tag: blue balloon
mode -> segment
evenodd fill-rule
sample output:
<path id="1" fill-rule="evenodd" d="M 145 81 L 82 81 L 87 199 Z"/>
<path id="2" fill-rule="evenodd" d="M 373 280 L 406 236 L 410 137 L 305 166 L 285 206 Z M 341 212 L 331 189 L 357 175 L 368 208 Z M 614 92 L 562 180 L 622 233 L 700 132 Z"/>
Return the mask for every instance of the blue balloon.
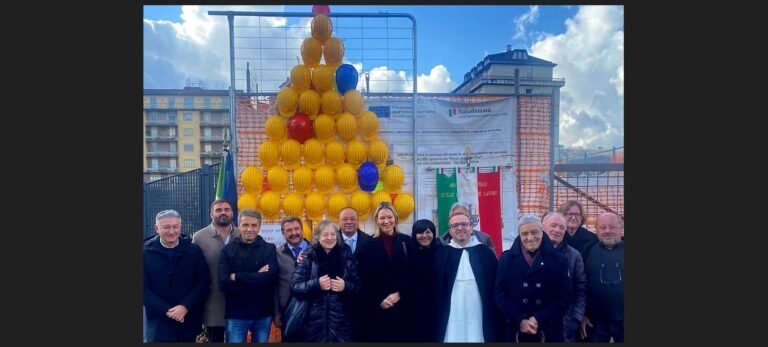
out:
<path id="1" fill-rule="evenodd" d="M 377 167 L 375 163 L 369 161 L 365 161 L 358 169 L 358 180 L 360 189 L 367 192 L 371 192 L 375 189 L 379 179 L 379 172 Z"/>
<path id="2" fill-rule="evenodd" d="M 336 82 L 339 93 L 344 94 L 348 90 L 356 88 L 358 83 L 358 75 L 357 71 L 353 65 L 347 64 L 341 64 L 337 69 L 335 79 L 336 77 Z"/>

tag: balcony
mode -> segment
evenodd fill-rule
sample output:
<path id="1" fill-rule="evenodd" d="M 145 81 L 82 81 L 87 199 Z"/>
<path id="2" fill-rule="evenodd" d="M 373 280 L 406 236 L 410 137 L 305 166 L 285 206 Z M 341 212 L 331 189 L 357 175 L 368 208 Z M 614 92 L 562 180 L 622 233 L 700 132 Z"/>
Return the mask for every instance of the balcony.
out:
<path id="1" fill-rule="evenodd" d="M 146 139 L 148 141 L 176 141 L 177 139 L 176 135 L 166 135 L 164 136 L 147 136 Z"/>
<path id="2" fill-rule="evenodd" d="M 227 127 L 231 124 L 229 124 L 229 120 L 225 120 L 219 119 L 217 120 L 201 120 L 200 122 L 200 126 L 212 126 L 223 127 Z"/>
<path id="3" fill-rule="evenodd" d="M 176 126 L 177 122 L 176 121 L 164 120 L 147 120 L 145 125 L 162 126 Z"/>
<path id="4" fill-rule="evenodd" d="M 151 152 L 147 152 L 147 157 L 174 157 L 174 158 L 178 156 L 178 152 L 158 151 L 149 151 Z"/>
<path id="5" fill-rule="evenodd" d="M 200 141 L 203 142 L 222 142 L 224 141 L 224 137 L 222 136 L 203 136 L 205 137 L 201 137 Z"/>
<path id="6" fill-rule="evenodd" d="M 166 173 L 174 173 L 178 172 L 178 168 L 174 167 L 163 167 L 157 168 L 149 167 L 146 172 L 149 173 L 159 173 L 157 172 Z"/>
<path id="7" fill-rule="evenodd" d="M 210 151 L 212 152 L 201 152 L 200 154 L 201 158 L 216 158 L 221 156 L 222 155 L 221 152 L 216 152 Z"/>

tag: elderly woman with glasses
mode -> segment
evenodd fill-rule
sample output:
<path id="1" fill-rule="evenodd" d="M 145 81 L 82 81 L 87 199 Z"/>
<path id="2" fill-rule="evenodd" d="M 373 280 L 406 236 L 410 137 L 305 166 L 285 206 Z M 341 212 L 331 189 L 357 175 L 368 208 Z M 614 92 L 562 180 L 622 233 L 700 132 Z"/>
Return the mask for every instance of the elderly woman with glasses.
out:
<path id="1" fill-rule="evenodd" d="M 305 257 L 297 266 L 291 280 L 291 291 L 295 294 L 306 295 L 311 302 L 306 322 L 305 341 L 310 342 L 352 342 L 352 324 L 351 320 L 352 296 L 360 289 L 360 282 L 357 271 L 357 264 L 351 249 L 342 240 L 339 226 L 332 222 L 325 220 L 320 222 L 313 232 L 313 244 L 305 252 Z"/>
<path id="2" fill-rule="evenodd" d="M 569 264 L 567 258 L 555 249 L 548 237 L 544 232 L 539 216 L 525 215 L 518 222 L 518 235 L 509 250 L 503 252 L 500 258 L 496 279 L 495 298 L 504 320 L 503 328 L 505 342 L 564 342 L 563 318 L 570 305 L 572 293 L 572 284 L 568 272 Z"/>
<path id="3" fill-rule="evenodd" d="M 584 228 L 585 218 L 585 212 L 583 206 L 578 201 L 570 200 L 563 203 L 557 212 L 561 213 L 564 217 L 566 222 L 566 232 L 564 240 L 566 244 L 574 248 L 585 258 L 590 247 L 594 245 L 598 241 L 596 235 L 592 232 Z"/>

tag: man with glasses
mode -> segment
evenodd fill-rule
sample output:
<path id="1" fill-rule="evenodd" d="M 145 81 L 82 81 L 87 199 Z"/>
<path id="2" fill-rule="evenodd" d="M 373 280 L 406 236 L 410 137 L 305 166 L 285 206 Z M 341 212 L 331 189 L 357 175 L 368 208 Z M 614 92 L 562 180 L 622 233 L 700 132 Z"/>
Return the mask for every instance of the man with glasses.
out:
<path id="1" fill-rule="evenodd" d="M 580 334 L 591 342 L 608 342 L 612 339 L 616 342 L 624 342 L 624 281 L 624 245 L 621 239 L 623 224 L 620 216 L 614 213 L 601 213 L 597 220 L 597 237 L 600 242 L 591 248 L 585 262 L 585 270 L 588 278 L 587 291 L 587 305 L 585 314 L 580 327 Z"/>
<path id="2" fill-rule="evenodd" d="M 538 217 L 533 215 L 524 215 L 518 222 L 518 235 L 509 250 L 502 253 L 499 262 L 495 290 L 495 299 L 505 321 L 503 328 L 506 342 L 564 342 L 563 318 L 570 306 L 573 286 L 568 270 L 568 260 L 564 255 L 555 249 L 548 236 L 544 232 Z"/>
<path id="3" fill-rule="evenodd" d="M 494 290 L 497 262 L 496 256 L 490 248 L 482 244 L 475 238 L 471 237 L 472 231 L 469 214 L 458 212 L 450 215 L 449 222 L 451 240 L 446 247 L 440 247 L 433 257 L 434 293 L 437 321 L 436 342 L 498 342 L 498 313 L 494 301 Z"/>
<path id="4" fill-rule="evenodd" d="M 490 248 L 495 254 L 495 246 L 493 242 L 488 234 L 480 230 L 473 229 L 471 235 L 473 237 L 477 239 L 480 243 L 484 244 Z M 449 216 L 458 213 L 463 213 L 469 216 L 470 214 L 470 209 L 468 204 L 460 202 L 455 202 L 451 207 L 449 212 Z M 450 230 L 440 237 L 440 241 L 445 245 L 449 244 L 451 240 L 451 235 Z"/>
<path id="5" fill-rule="evenodd" d="M 590 247 L 597 243 L 597 238 L 595 234 L 585 228 L 584 229 L 585 217 L 585 212 L 583 206 L 577 201 L 571 200 L 564 203 L 558 210 L 564 217 L 566 222 L 566 227 L 565 242 L 577 250 L 585 259 Z"/>
<path id="6" fill-rule="evenodd" d="M 176 210 L 165 210 L 156 214 L 154 230 L 158 234 L 144 243 L 143 256 L 143 283 L 144 289 L 143 300 L 146 311 L 146 341 L 150 343 L 159 342 L 194 342 L 203 322 L 203 306 L 209 290 L 210 280 L 209 268 L 199 247 L 191 242 L 190 238 L 181 234 L 181 217 Z"/>

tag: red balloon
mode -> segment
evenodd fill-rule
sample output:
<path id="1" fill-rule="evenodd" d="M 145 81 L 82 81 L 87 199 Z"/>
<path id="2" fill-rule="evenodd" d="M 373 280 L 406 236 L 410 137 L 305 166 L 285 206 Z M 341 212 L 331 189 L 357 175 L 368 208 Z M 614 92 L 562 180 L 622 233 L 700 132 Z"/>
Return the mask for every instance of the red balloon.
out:
<path id="1" fill-rule="evenodd" d="M 326 14 L 330 13 L 330 7 L 327 5 L 313 5 L 312 9 L 312 13 Z"/>
<path id="2" fill-rule="evenodd" d="M 288 125 L 288 133 L 291 138 L 296 140 L 300 143 L 303 144 L 305 141 L 313 136 L 313 123 L 306 114 L 298 113 L 293 116 L 289 118 Z"/>

